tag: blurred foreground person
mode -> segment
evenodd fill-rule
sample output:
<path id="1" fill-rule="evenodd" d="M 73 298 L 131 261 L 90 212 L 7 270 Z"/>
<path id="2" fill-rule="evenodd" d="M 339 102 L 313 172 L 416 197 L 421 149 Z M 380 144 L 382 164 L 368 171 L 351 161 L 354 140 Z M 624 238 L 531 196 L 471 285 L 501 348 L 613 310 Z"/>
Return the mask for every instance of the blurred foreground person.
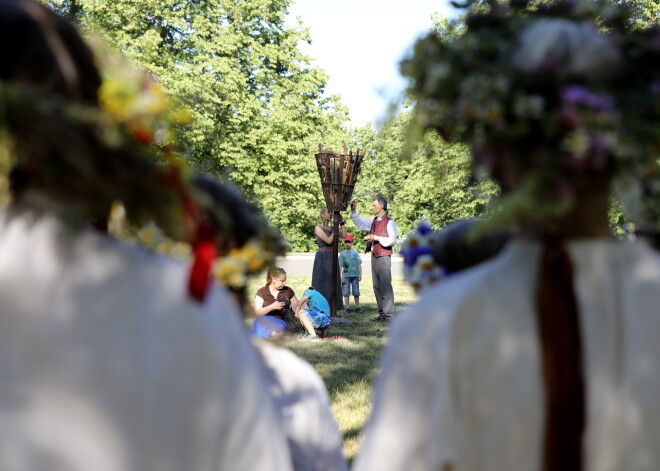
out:
<path id="1" fill-rule="evenodd" d="M 286 348 L 278 346 L 265 339 L 253 338 L 252 343 L 262 358 L 265 368 L 265 377 L 269 386 L 269 391 L 279 411 L 282 425 L 282 431 L 287 440 L 295 471 L 345 471 L 347 467 L 342 450 L 343 438 L 330 409 L 330 399 L 324 382 L 315 369 L 307 362 Z"/>
<path id="2" fill-rule="evenodd" d="M 490 471 L 533 470 L 652 471 L 660 464 L 660 379 L 654 367 L 660 362 L 660 346 L 655 335 L 660 329 L 660 258 L 646 243 L 623 243 L 610 236 L 608 221 L 610 186 L 615 177 L 638 174 L 657 161 L 660 138 L 660 28 L 631 31 L 628 12 L 611 3 L 587 2 L 540 3 L 528 10 L 526 2 L 511 2 L 510 6 L 492 1 L 467 15 L 465 32 L 459 36 L 432 34 L 418 43 L 413 57 L 404 63 L 404 71 L 413 78 L 417 126 L 437 129 L 443 137 L 470 143 L 475 161 L 488 167 L 503 189 L 502 209 L 494 214 L 490 224 L 515 223 L 521 234 L 492 259 L 425 289 L 420 301 L 394 323 L 376 386 L 373 410 L 356 463 L 356 470 L 477 470 Z"/>
<path id="3" fill-rule="evenodd" d="M 98 105 L 97 94 L 102 83 L 91 53 L 72 26 L 33 0 L 0 0 L 0 39 L 5 46 L 0 53 L 0 156 L 3 175 L 11 185 L 11 205 L 0 213 L 0 463 L 0 470 L 144 471 L 292 469 L 288 450 L 261 378 L 259 360 L 246 339 L 234 301 L 224 290 L 210 290 L 203 300 L 193 298 L 188 291 L 188 268 L 124 245 L 89 227 L 90 220 L 101 229 L 112 202 L 120 199 L 130 215 L 144 215 L 180 226 L 184 207 L 191 208 L 175 167 L 155 164 L 147 130 L 116 122 Z"/>
<path id="4" fill-rule="evenodd" d="M 283 254 L 285 246 L 280 234 L 267 224 L 262 214 L 231 186 L 210 176 L 196 175 L 193 180 L 196 189 L 202 192 L 198 198 L 203 204 L 207 226 L 219 237 L 214 237 L 219 255 L 212 269 L 216 279 L 230 288 L 246 312 L 254 316 L 262 305 L 278 306 L 275 315 L 256 315 L 251 332 L 267 338 L 274 332 L 282 331 L 294 320 L 299 326 L 303 320 L 308 326 L 322 315 L 318 311 L 310 315 L 301 310 L 301 304 L 307 304 L 309 289 L 299 303 L 290 287 L 286 287 L 286 271 L 273 266 L 277 255 Z M 253 338 L 252 343 L 262 360 L 263 374 L 270 397 L 276 407 L 281 426 L 280 433 L 287 441 L 295 471 L 342 471 L 347 469 L 342 450 L 342 436 L 330 410 L 330 399 L 323 380 L 312 366 L 287 349 L 260 338 Z M 267 268 L 269 282 L 257 297 L 262 301 L 255 306 L 247 300 L 246 289 L 249 275 L 258 276 Z M 297 312 L 281 319 L 279 315 L 287 304 L 294 308 Z M 329 314 L 329 307 L 324 297 L 317 293 L 326 306 Z M 284 295 L 288 296 L 286 302 L 276 301 Z M 218 311 L 218 316 L 223 320 L 226 313 Z M 319 304 L 311 302 L 309 308 L 315 308 Z M 241 231 L 227 231 L 240 226 Z"/>

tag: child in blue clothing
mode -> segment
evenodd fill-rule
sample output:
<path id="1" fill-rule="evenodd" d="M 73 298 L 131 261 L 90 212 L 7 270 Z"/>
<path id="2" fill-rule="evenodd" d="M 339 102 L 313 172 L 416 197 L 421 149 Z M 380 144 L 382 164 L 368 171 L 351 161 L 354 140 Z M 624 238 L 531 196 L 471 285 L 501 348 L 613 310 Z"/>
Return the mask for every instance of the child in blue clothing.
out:
<path id="1" fill-rule="evenodd" d="M 357 251 L 352 248 L 354 239 L 352 235 L 348 234 L 344 239 L 344 250 L 340 253 L 339 262 L 342 272 L 342 292 L 344 299 L 344 304 L 346 312 L 350 312 L 349 305 L 349 301 L 352 290 L 357 314 L 364 312 L 360 309 L 359 300 L 360 293 L 359 288 L 359 283 L 362 277 L 362 269 L 361 265 L 362 261 Z"/>
<path id="2" fill-rule="evenodd" d="M 303 296 L 300 300 L 296 313 L 299 317 L 301 310 L 305 315 L 312 323 L 314 329 L 321 329 L 327 327 L 330 323 L 330 307 L 328 302 L 324 296 L 319 292 L 311 287 L 305 291 Z"/>

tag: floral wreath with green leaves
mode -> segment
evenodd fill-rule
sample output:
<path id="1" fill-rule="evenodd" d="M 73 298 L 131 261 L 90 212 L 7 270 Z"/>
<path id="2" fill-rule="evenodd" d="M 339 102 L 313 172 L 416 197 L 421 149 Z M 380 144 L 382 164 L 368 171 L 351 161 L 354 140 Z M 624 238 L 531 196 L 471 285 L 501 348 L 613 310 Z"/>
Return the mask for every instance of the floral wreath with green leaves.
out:
<path id="1" fill-rule="evenodd" d="M 98 107 L 73 102 L 22 83 L 0 81 L 0 189 L 9 201 L 9 182 L 17 168 L 28 169 L 32 183 L 42 193 L 64 202 L 76 202 L 74 213 L 68 222 L 78 225 L 90 222 L 103 229 L 109 225 L 112 233 L 146 246 L 182 256 L 194 255 L 189 288 L 193 297 L 203 301 L 210 276 L 231 287 L 243 287 L 247 282 L 247 278 L 274 264 L 276 256 L 284 252 L 285 246 L 279 234 L 267 224 L 260 211 L 253 207 L 242 215 L 249 220 L 237 221 L 231 218 L 231 209 L 210 200 L 191 184 L 193 172 L 179 154 L 176 145 L 176 129 L 191 119 L 192 114 L 167 94 L 155 79 L 95 40 L 96 56 L 101 59 L 102 80 Z M 230 234 L 237 224 L 250 224 L 254 229 L 252 236 L 243 244 L 219 253 L 215 244 L 218 233 Z M 47 198 L 29 201 L 33 208 L 45 211 L 61 211 Z"/>
<path id="2" fill-rule="evenodd" d="M 497 167 L 497 154 L 479 151 L 492 144 L 513 150 L 522 168 L 533 169 L 531 178 L 504 200 L 503 209 L 493 214 L 493 223 L 509 225 L 563 213 L 569 208 L 577 185 L 596 176 L 614 177 L 626 175 L 638 181 L 658 178 L 660 154 L 660 24 L 643 29 L 633 29 L 629 10 L 623 4 L 601 1 L 532 2 L 513 0 L 507 4 L 489 0 L 486 4 L 469 1 L 462 6 L 468 8 L 463 27 L 454 28 L 458 35 L 432 33 L 417 42 L 413 55 L 402 63 L 402 72 L 411 78 L 410 94 L 416 100 L 411 139 L 415 142 L 426 130 L 435 129 L 446 141 L 459 141 L 471 144 L 476 163 L 492 169 Z M 646 198 L 643 211 L 659 229 L 660 220 L 655 202 Z"/>
<path id="3" fill-rule="evenodd" d="M 97 49 L 97 57 L 101 59 L 102 82 L 98 92 L 98 106 L 72 101 L 60 95 L 46 92 L 29 84 L 13 81 L 0 81 L 0 172 L 5 200 L 9 200 L 9 181 L 23 178 L 40 193 L 55 198 L 29 202 L 31 207 L 47 211 L 58 210 L 56 201 L 78 208 L 67 222 L 75 224 L 91 222 L 100 227 L 104 225 L 114 202 L 121 201 L 133 222 L 139 224 L 152 219 L 173 238 L 181 239 L 181 219 L 184 212 L 192 207 L 185 188 L 189 170 L 175 149 L 175 128 L 190 119 L 187 111 L 168 97 L 156 80 L 107 50 Z"/>

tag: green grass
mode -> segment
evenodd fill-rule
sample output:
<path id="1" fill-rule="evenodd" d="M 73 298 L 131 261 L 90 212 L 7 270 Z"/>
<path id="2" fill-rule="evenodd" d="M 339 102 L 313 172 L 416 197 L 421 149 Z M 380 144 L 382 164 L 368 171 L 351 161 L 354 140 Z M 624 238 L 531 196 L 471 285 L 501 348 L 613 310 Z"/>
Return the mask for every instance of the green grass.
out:
<path id="1" fill-rule="evenodd" d="M 290 349 L 315 367 L 325 383 L 330 395 L 332 412 L 344 437 L 344 455 L 351 462 L 359 447 L 360 433 L 368 417 L 371 407 L 372 385 L 378 370 L 380 353 L 387 340 L 388 324 L 370 322 L 378 314 L 372 287 L 372 279 L 365 277 L 360 284 L 360 302 L 364 314 L 339 312 L 343 318 L 353 321 L 350 323 L 332 324 L 328 331 L 328 336 L 338 336 L 342 338 L 313 342 L 290 338 L 280 339 L 278 343 Z M 394 277 L 393 282 L 397 312 L 416 300 L 416 296 L 412 288 L 406 285 L 401 277 Z M 311 282 L 311 277 L 288 277 L 287 285 L 291 287 L 299 299 Z M 260 286 L 259 282 L 250 287 L 248 292 L 255 293 Z M 352 296 L 350 307 L 354 308 Z"/>

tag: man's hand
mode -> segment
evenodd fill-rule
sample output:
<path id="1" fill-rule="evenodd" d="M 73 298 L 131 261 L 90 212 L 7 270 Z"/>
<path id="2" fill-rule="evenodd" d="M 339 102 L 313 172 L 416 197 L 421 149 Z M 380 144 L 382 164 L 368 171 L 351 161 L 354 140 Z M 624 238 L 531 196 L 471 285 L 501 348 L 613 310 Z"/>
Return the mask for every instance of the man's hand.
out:
<path id="1" fill-rule="evenodd" d="M 368 235 L 363 237 L 363 241 L 364 240 L 368 242 L 372 242 L 374 241 L 376 236 L 374 234 L 370 234 Z"/>
<path id="2" fill-rule="evenodd" d="M 355 212 L 357 209 L 357 203 L 354 199 L 352 202 L 351 200 L 351 212 Z"/>

